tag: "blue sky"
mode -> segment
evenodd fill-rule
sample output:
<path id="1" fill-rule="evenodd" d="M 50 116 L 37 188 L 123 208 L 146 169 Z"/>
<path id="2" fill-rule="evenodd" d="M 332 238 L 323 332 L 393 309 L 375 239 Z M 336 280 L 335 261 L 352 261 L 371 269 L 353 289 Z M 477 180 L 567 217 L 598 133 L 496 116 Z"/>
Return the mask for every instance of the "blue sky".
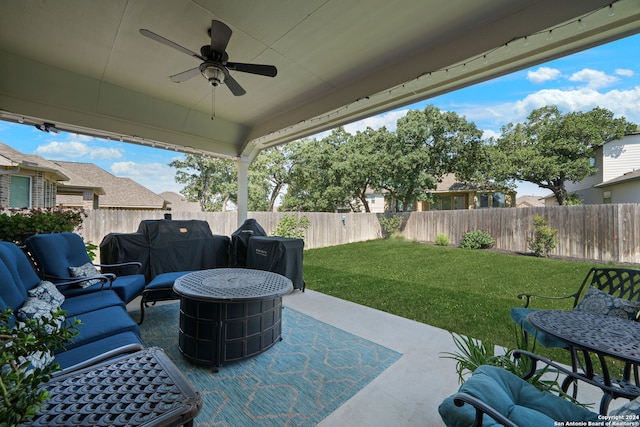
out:
<path id="1" fill-rule="evenodd" d="M 442 110 L 453 111 L 476 123 L 487 137 L 499 135 L 501 127 L 510 122 L 522 122 L 533 109 L 548 105 L 556 105 L 563 111 L 587 111 L 597 106 L 609 109 L 617 116 L 623 116 L 632 122 L 640 124 L 640 62 L 635 55 L 640 44 L 640 34 L 601 46 L 467 88 L 345 126 L 346 130 L 352 133 L 367 127 L 395 129 L 395 121 L 410 109 L 420 109 L 431 103 Z M 168 162 L 182 155 L 176 152 L 64 133 L 55 135 L 41 132 L 32 127 L 0 121 L 0 141 L 22 152 L 52 159 L 94 163 L 117 176 L 128 177 L 158 193 L 165 191 L 179 191 L 181 186 L 174 181 L 175 170 L 169 167 Z M 523 183 L 518 186 L 518 195 L 545 195 L 549 193 L 532 184 Z"/>

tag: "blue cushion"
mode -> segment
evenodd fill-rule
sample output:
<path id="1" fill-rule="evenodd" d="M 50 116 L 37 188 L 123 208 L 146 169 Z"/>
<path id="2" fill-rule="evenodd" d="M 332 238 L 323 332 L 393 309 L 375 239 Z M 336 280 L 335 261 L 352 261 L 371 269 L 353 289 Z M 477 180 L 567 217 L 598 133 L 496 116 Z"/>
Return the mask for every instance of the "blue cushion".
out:
<path id="1" fill-rule="evenodd" d="M 145 277 L 141 274 L 135 274 L 137 275 L 118 276 L 113 282 L 112 288 L 126 304 L 128 303 L 141 294 L 145 287 Z"/>
<path id="2" fill-rule="evenodd" d="M 60 307 L 67 312 L 67 317 L 75 316 L 79 314 L 97 310 L 103 308 L 113 306 L 119 306 L 124 309 L 126 308 L 124 303 L 114 291 L 108 290 L 103 290 L 105 291 L 88 293 L 66 298 L 65 302 Z"/>
<path id="3" fill-rule="evenodd" d="M 481 400 L 518 425 L 523 426 L 553 426 L 555 421 L 575 420 L 588 422 L 599 420 L 597 414 L 548 392 L 543 392 L 515 375 L 501 368 L 490 366 L 480 366 L 474 373 L 460 388 L 459 392 L 464 392 Z M 440 414 L 447 427 L 468 427 L 473 421 L 475 410 L 469 411 L 470 406 L 461 410 L 453 404 L 453 396 L 444 401 L 439 408 Z"/>
<path id="4" fill-rule="evenodd" d="M 172 288 L 174 283 L 176 279 L 182 276 L 192 272 L 193 271 L 180 271 L 176 272 L 172 272 L 162 273 L 156 276 L 145 286 L 145 290 L 153 289 L 168 288 Z"/>
<path id="5" fill-rule="evenodd" d="M 546 347 L 551 348 L 557 347 L 560 348 L 568 348 L 568 345 L 563 341 L 548 335 L 536 329 L 527 320 L 527 316 L 536 309 L 526 308 L 511 308 L 511 317 L 514 322 L 533 338 L 535 338 L 536 342 Z"/>
<path id="6" fill-rule="evenodd" d="M 593 314 L 599 314 L 623 318 L 629 320 L 635 320 L 640 309 L 640 304 L 637 302 L 633 302 L 623 298 L 617 298 L 600 290 L 593 286 L 590 286 L 583 298 L 574 310 L 586 312 Z"/>
<path id="7" fill-rule="evenodd" d="M 12 309 L 15 312 L 23 305 L 27 298 L 27 291 L 21 285 L 17 284 L 4 262 L 0 262 L 0 278 L 2 278 L 0 282 L 0 296 L 8 307 Z"/>
<path id="8" fill-rule="evenodd" d="M 15 282 L 19 285 L 26 291 L 35 288 L 40 283 L 41 279 L 37 274 L 31 262 L 20 248 L 11 242 L 0 242 L 0 260 L 7 266 Z"/>
<path id="9" fill-rule="evenodd" d="M 113 335 L 120 332 L 130 331 L 140 337 L 140 332 L 138 326 L 123 308 L 119 306 L 112 306 L 89 312 L 80 314 L 74 317 L 82 322 L 78 327 L 79 335 L 74 338 L 72 343 L 67 344 L 66 348 L 69 349 Z M 71 317 L 67 316 L 68 320 Z"/>
<path id="10" fill-rule="evenodd" d="M 95 341 L 86 343 L 80 346 L 66 350 L 61 350 L 56 353 L 54 360 L 64 369 L 98 356 L 110 351 L 132 344 L 142 344 L 138 336 L 130 331 L 115 334 Z"/>
<path id="11" fill-rule="evenodd" d="M 81 237 L 76 233 L 64 232 L 63 233 L 39 234 L 29 237 L 25 242 L 26 246 L 34 255 L 46 275 L 50 275 L 60 277 L 69 277 L 68 267 L 73 266 L 80 266 L 91 261 L 87 253 L 85 244 Z"/>
<path id="12" fill-rule="evenodd" d="M 173 285 L 176 279 L 192 271 L 180 271 L 178 272 L 174 272 L 162 273 L 154 277 L 145 287 L 143 294 L 143 302 L 168 300 L 180 298 L 173 290 Z"/>

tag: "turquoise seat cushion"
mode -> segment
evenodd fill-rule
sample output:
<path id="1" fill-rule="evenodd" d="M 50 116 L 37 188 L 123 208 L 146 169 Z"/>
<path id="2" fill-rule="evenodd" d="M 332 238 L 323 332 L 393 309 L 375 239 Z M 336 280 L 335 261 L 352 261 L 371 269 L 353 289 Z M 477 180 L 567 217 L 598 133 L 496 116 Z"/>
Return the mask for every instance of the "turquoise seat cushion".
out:
<path id="1" fill-rule="evenodd" d="M 536 342 L 548 348 L 568 348 L 568 345 L 563 341 L 542 332 L 533 327 L 527 320 L 527 315 L 536 310 L 529 308 L 511 308 L 511 319 L 526 332 L 530 337 L 535 338 Z"/>
<path id="2" fill-rule="evenodd" d="M 548 392 L 543 392 L 515 375 L 501 368 L 489 366 L 480 366 L 474 373 L 458 390 L 479 399 L 516 424 L 522 427 L 553 426 L 555 422 L 560 421 L 572 420 L 589 422 L 599 420 L 597 414 Z M 467 427 L 472 424 L 475 416 L 475 411 L 471 406 L 466 404 L 461 408 L 457 407 L 453 402 L 453 395 L 440 404 L 439 411 L 442 419 L 448 427 Z M 485 416 L 487 426 L 497 425 L 489 417 Z"/>

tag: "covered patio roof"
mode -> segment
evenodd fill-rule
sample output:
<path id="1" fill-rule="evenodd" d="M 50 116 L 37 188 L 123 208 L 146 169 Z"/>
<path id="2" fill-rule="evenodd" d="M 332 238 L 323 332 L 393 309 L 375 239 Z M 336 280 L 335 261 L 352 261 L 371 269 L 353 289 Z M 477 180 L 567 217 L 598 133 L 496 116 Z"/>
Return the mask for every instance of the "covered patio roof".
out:
<path id="1" fill-rule="evenodd" d="M 35 125 L 47 123 L 58 129 L 186 152 L 204 153 L 251 162 L 261 150 L 486 80 L 640 32 L 640 0 L 524 0 L 452 0 L 445 2 L 405 0 L 325 0 L 244 2 L 235 0 L 109 0 L 7 0 L 0 2 L 0 119 Z M 226 50 L 230 61 L 276 65 L 278 72 L 274 78 L 232 71 L 231 75 L 248 92 L 235 97 L 225 85 L 213 89 L 201 75 L 176 84 L 168 77 L 199 65 L 201 61 L 142 35 L 139 30 L 144 28 L 195 52 L 211 41 L 207 33 L 213 19 L 225 23 L 233 32 Z"/>

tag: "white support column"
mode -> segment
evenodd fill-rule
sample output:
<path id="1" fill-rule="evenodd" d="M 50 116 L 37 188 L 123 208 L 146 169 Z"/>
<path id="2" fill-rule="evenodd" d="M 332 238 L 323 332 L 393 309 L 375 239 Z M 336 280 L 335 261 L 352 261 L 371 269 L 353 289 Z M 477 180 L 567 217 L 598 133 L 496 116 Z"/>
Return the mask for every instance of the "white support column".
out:
<path id="1" fill-rule="evenodd" d="M 238 227 L 242 225 L 247 218 L 248 204 L 248 169 L 250 162 L 248 156 L 240 156 L 237 161 L 237 200 L 238 214 L 237 219 L 238 223 Z"/>

